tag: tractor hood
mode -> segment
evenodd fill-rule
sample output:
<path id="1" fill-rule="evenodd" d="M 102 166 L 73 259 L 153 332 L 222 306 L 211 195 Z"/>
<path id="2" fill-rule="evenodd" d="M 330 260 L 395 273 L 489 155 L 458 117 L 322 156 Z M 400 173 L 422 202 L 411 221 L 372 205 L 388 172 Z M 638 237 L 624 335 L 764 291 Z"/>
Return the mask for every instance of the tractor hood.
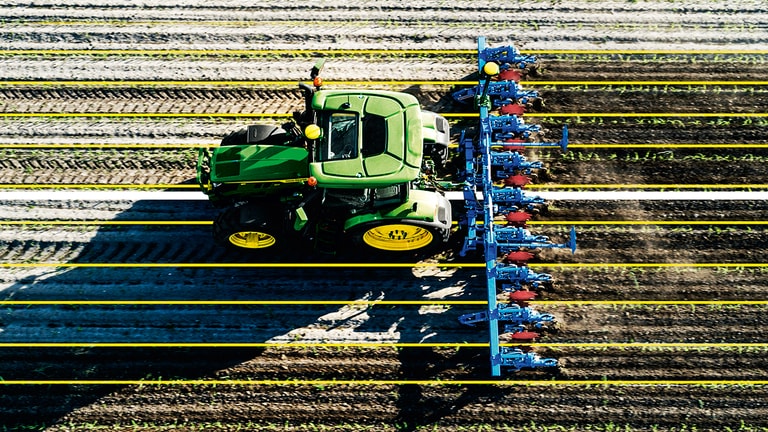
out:
<path id="1" fill-rule="evenodd" d="M 418 177 L 423 155 L 423 143 L 421 110 L 416 97 L 404 93 L 381 91 L 347 90 L 323 90 L 315 93 L 312 102 L 312 107 L 318 114 L 318 122 L 323 131 L 322 137 L 317 141 L 315 157 L 310 166 L 310 174 L 317 179 L 319 186 L 331 188 L 356 188 L 377 187 L 411 181 Z"/>
<path id="2" fill-rule="evenodd" d="M 276 180 L 284 180 L 308 177 L 308 152 L 303 148 L 278 145 L 235 145 L 231 146 L 222 146 L 214 150 L 211 159 L 211 181 L 215 183 L 236 182 L 258 182 Z"/>

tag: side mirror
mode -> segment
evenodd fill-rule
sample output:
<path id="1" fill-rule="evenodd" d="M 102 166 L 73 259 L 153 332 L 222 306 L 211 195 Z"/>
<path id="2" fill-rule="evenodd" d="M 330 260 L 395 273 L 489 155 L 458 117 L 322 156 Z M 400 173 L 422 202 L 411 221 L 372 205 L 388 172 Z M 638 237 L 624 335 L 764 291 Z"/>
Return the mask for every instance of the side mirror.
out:
<path id="1" fill-rule="evenodd" d="M 310 78 L 313 79 L 313 84 L 318 91 L 323 84 L 321 76 L 319 76 L 325 62 L 325 58 L 317 60 L 310 73 Z"/>

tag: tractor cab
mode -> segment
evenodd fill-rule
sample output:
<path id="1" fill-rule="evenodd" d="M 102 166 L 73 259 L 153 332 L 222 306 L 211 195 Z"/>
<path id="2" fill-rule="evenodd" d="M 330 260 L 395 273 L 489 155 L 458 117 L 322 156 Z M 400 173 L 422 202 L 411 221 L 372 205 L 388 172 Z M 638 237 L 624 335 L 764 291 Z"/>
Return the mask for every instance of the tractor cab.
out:
<path id="1" fill-rule="evenodd" d="M 418 102 L 414 96 L 402 93 L 382 91 L 361 91 L 357 92 L 324 90 L 313 93 L 311 106 L 316 118 L 319 136 L 309 142 L 312 159 L 309 165 L 309 174 L 317 180 L 317 185 L 324 188 L 375 188 L 404 183 L 414 180 L 419 176 L 423 156 L 422 115 Z"/>

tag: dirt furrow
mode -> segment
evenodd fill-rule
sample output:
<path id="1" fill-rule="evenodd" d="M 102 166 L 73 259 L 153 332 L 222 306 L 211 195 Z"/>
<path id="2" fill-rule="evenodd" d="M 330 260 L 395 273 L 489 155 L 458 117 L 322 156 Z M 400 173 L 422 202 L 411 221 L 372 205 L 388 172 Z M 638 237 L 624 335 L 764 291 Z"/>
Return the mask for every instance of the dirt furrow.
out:
<path id="1" fill-rule="evenodd" d="M 539 173 L 536 180 L 538 184 L 569 185 L 611 184 L 620 185 L 667 185 L 673 189 L 678 185 L 731 185 L 735 188 L 745 185 L 767 184 L 768 178 L 762 174 L 766 156 L 763 149 L 679 149 L 672 147 L 649 150 L 632 150 L 572 149 L 568 153 L 542 152 L 538 156 L 528 153 L 531 160 L 541 160 L 547 169 L 545 173 Z M 127 149 L 113 150 L 88 149 L 79 151 L 63 150 L 29 151 L 25 150 L 7 150 L 1 153 L 7 157 L 0 162 L 0 183 L 18 184 L 87 183 L 110 184 L 171 184 L 194 183 L 197 151 L 188 149 L 142 150 Z M 569 218 L 577 220 L 579 208 L 569 214 Z M 728 213 L 741 210 L 731 206 Z M 594 170 L 595 164 L 599 164 L 600 170 Z"/>
<path id="2" fill-rule="evenodd" d="M 312 424 L 373 424 L 400 421 L 415 426 L 437 422 L 446 429 L 482 423 L 530 426 L 530 422 L 568 426 L 601 424 L 599 419 L 609 419 L 614 424 L 630 423 L 636 427 L 677 427 L 682 424 L 707 428 L 746 424 L 763 424 L 765 388 L 687 386 L 627 387 L 531 387 L 505 386 L 429 387 L 412 385 L 378 386 L 219 386 L 215 387 L 199 386 L 162 387 L 147 385 L 140 387 L 55 387 L 43 396 L 29 398 L 32 387 L 12 387 L 3 394 L 3 412 L 14 417 L 19 422 L 39 422 L 64 416 L 63 422 L 87 423 L 151 422 L 158 425 L 185 422 L 206 422 L 211 420 L 211 406 L 224 423 L 239 423 L 257 418 L 259 422 L 301 424 L 307 408 L 312 407 Z M 158 353 L 134 351 L 128 358 L 102 351 L 96 353 L 82 352 L 77 355 L 84 360 L 109 359 L 128 361 L 133 375 L 146 374 L 145 378 L 185 375 L 200 376 L 205 373 L 221 377 L 257 366 L 260 357 L 287 354 L 284 350 L 263 354 L 237 350 L 221 357 L 221 351 L 165 351 L 162 356 L 165 366 L 157 360 L 146 365 L 142 360 Z M 412 360 L 417 353 L 412 350 L 397 355 L 389 352 L 376 353 L 396 361 Z M 423 376 L 426 371 L 421 366 L 407 362 L 401 373 Z M 40 401 L 34 418 L 21 404 Z M 360 351 L 355 357 L 362 363 L 368 363 L 366 354 Z M 669 361 L 670 354 L 655 357 L 658 362 Z M 189 364 L 190 354 L 201 361 Z M 648 410 L 664 415 L 647 416 Z M 529 404 L 519 404 L 520 400 L 537 401 Z M 59 356 L 66 359 L 72 356 L 59 352 Z M 445 354 L 435 353 L 439 357 L 450 360 Z M 643 361 L 653 361 L 654 357 L 643 357 Z M 187 364 L 197 366 L 186 371 Z"/>
<path id="3" fill-rule="evenodd" d="M 163 25 L 122 27 L 89 26 L 65 27 L 22 25 L 0 33 L 0 45 L 14 49 L 74 49 L 86 47 L 93 49 L 118 49 L 129 46 L 141 49 L 163 48 L 168 49 L 261 49 L 267 46 L 280 49 L 293 49 L 297 47 L 325 49 L 329 46 L 344 48 L 434 49 L 455 48 L 473 48 L 479 30 L 491 40 L 508 40 L 510 28 L 487 24 L 468 13 L 473 18 L 464 25 L 444 25 L 438 28 L 427 25 L 390 25 L 385 21 L 368 21 L 361 27 L 358 16 L 332 26 L 322 22 L 263 21 L 259 26 L 246 27 L 201 25 L 184 27 Z M 611 19 L 612 23 L 559 21 L 552 11 L 542 13 L 528 12 L 532 20 L 535 15 L 540 19 L 535 26 L 529 26 L 521 44 L 524 48 L 558 45 L 562 48 L 577 48 L 600 43 L 606 48 L 666 44 L 671 47 L 696 49 L 729 46 L 761 46 L 768 38 L 765 27 L 759 25 L 759 10 L 751 14 L 729 14 L 747 22 L 720 22 L 697 28 L 680 23 L 644 22 L 635 27 L 616 21 L 618 15 L 624 15 L 624 19 L 631 19 L 635 12 L 595 14 L 597 19 Z M 667 19 L 680 19 L 678 14 L 668 14 Z M 498 17 L 498 12 L 492 11 L 488 18 Z M 648 31 L 648 27 L 665 31 Z M 450 11 L 458 15 L 464 11 Z M 425 11 L 418 11 L 422 17 Z"/>
<path id="4" fill-rule="evenodd" d="M 27 113 L 31 112 L 50 113 L 166 113 L 290 113 L 302 107 L 302 95 L 294 89 L 277 89 L 273 90 L 234 88 L 212 89 L 199 88 L 185 89 L 142 88 L 124 89 L 107 87 L 103 88 L 76 88 L 60 91 L 36 88 L 0 89 L 0 111 L 8 113 Z M 576 90 L 562 89 L 541 91 L 540 96 L 546 103 L 545 109 L 530 111 L 543 113 L 582 112 L 589 106 L 589 112 L 696 112 L 708 113 L 712 112 L 743 113 L 762 112 L 768 109 L 768 93 L 752 88 L 719 91 L 717 100 L 714 104 L 710 93 L 700 89 L 668 89 L 652 87 L 644 90 L 607 89 Z M 382 89 L 408 92 L 417 97 L 424 108 L 439 112 L 464 112 L 472 108 L 451 101 L 450 96 L 452 89 L 447 87 L 437 88 L 414 86 L 407 88 L 397 88 L 384 85 Z M 535 89 L 535 82 L 527 86 Z"/>
<path id="5" fill-rule="evenodd" d="M 0 78 L 11 80 L 151 80 L 199 80 L 296 81 L 307 80 L 314 61 L 311 57 L 223 57 L 219 58 L 199 57 L 155 57 L 147 55 L 130 57 L 108 56 L 89 57 L 85 56 L 24 56 L 0 57 Z M 574 56 L 572 60 L 544 54 L 538 57 L 542 65 L 540 77 L 529 77 L 525 83 L 528 87 L 537 88 L 537 81 L 712 81 L 761 81 L 765 80 L 764 65 L 768 60 L 765 55 L 717 55 L 637 56 Z M 328 58 L 322 74 L 330 86 L 335 81 L 350 80 L 365 81 L 412 80 L 474 80 L 476 72 L 473 55 L 456 55 L 403 56 L 379 55 L 362 59 L 358 56 L 335 56 Z M 712 100 L 704 105 L 713 105 Z"/>
<path id="6" fill-rule="evenodd" d="M 350 387 L 335 391 L 328 388 L 294 387 L 275 390 L 258 386 L 242 388 L 217 388 L 216 392 L 202 388 L 159 389 L 149 386 L 142 388 L 111 389 L 104 397 L 104 404 L 86 406 L 67 418 L 85 421 L 106 421 L 116 424 L 150 420 L 140 407 L 156 407 L 159 415 L 154 421 L 173 424 L 184 431 L 186 422 L 205 422 L 210 419 L 210 411 L 201 412 L 199 406 L 206 405 L 227 414 L 221 426 L 247 423 L 257 417 L 261 426 L 272 423 L 286 430 L 307 430 L 310 424 L 315 426 L 343 424 L 373 425 L 384 430 L 395 430 L 386 423 L 410 424 L 409 428 L 436 423 L 444 430 L 454 430 L 486 424 L 529 427 L 533 424 L 586 425 L 604 426 L 599 418 L 611 418 L 619 424 L 630 423 L 646 428 L 704 424 L 718 427 L 758 424 L 764 410 L 758 402 L 763 392 L 759 390 L 720 390 L 660 388 L 651 391 L 640 388 L 621 389 L 617 392 L 607 389 L 586 391 L 581 387 L 556 391 L 539 388 L 511 387 L 492 388 L 472 387 L 452 389 L 411 386 Z M 515 403 L 521 400 L 542 400 L 542 405 Z M 81 398 L 86 399 L 94 393 L 88 388 L 81 390 Z M 645 415 L 649 410 L 664 414 L 658 418 Z M 162 407 L 171 405 L 178 407 L 175 414 Z M 311 420 L 304 417 L 309 408 L 313 413 Z M 628 406 L 627 402 L 635 399 L 638 405 Z M 54 393 L 47 398 L 56 401 L 58 395 Z M 732 398 L 744 401 L 735 405 Z M 49 415 L 54 409 L 43 411 Z M 490 420 L 480 423 L 479 418 Z"/>
<path id="7" fill-rule="evenodd" d="M 618 386 L 228 385 L 153 385 L 156 379 L 488 379 L 489 361 L 487 349 L 405 348 L 283 348 L 277 349 L 1 348 L 0 379 L 146 379 L 143 386 L 5 386 L 0 394 L 0 427 L 55 430 L 106 428 L 118 430 L 364 429 L 401 431 L 498 429 L 543 430 L 757 430 L 767 425 L 767 386 Z M 424 2 L 414 5 L 391 0 L 308 4 L 265 1 L 247 5 L 233 0 L 151 1 L 13 0 L 2 5 L 1 50 L 78 49 L 228 50 L 323 49 L 475 49 L 478 33 L 494 45 L 513 42 L 521 49 L 652 50 L 763 50 L 768 37 L 763 2 L 621 1 Z M 461 328 L 456 317 L 482 307 L 301 305 L 291 306 L 134 306 L 4 306 L 0 315 L 0 342 L 74 341 L 423 342 L 485 341 L 487 328 Z M 290 268 L 0 268 L 0 295 L 7 300 L 90 299 L 267 300 L 484 299 L 486 279 L 481 269 L 308 268 L 299 264 Z M 0 259 L 4 264 L 53 262 L 190 263 L 249 263 L 252 257 L 213 245 L 209 226 L 4 226 L 0 232 Z M 306 80 L 316 53 L 273 55 L 119 55 L 0 52 L 0 80 L 36 80 Z M 8 113 L 50 112 L 197 113 L 291 112 L 302 104 L 294 84 L 281 89 L 246 86 L 22 86 L 0 85 L 0 111 Z M 764 342 L 765 306 L 742 305 L 626 306 L 569 306 L 535 305 L 557 316 L 559 328 L 545 333 L 540 342 Z M 752 184 L 765 182 L 764 150 L 663 149 L 653 151 L 574 149 L 566 155 L 544 151 L 535 155 L 549 166 L 539 183 Z M 619 226 L 580 226 L 577 255 L 561 250 L 542 251 L 537 263 L 582 262 L 763 262 L 767 252 L 763 225 Z M 557 283 L 539 293 L 542 300 L 765 300 L 768 281 L 762 268 L 629 268 L 537 269 L 551 272 Z M 561 359 L 564 368 L 506 375 L 505 380 L 717 379 L 762 380 L 768 371 L 764 348 L 695 349 L 541 348 L 538 353 Z M 0 154 L 0 183 L 180 183 L 194 178 L 194 151 L 97 150 L 5 151 Z M 542 54 L 542 74 L 524 85 L 536 89 L 536 80 L 593 81 L 765 81 L 766 54 Z M 669 87 L 578 85 L 540 88 L 547 112 L 765 112 L 768 101 L 761 85 L 707 85 Z M 188 118 L 9 118 L 0 124 L 1 143 L 211 143 L 255 120 Z M 548 140 L 558 139 L 563 122 L 568 124 L 575 143 L 767 143 L 766 122 L 759 118 L 528 118 L 544 127 Z M 621 202 L 554 202 L 542 217 L 551 220 L 763 220 L 765 202 Z M 1 220 L 212 220 L 216 213 L 203 202 L 36 202 L 2 203 Z M 474 55 L 393 55 L 335 55 L 327 60 L 325 80 L 470 80 L 475 67 Z M 445 99 L 446 87 L 414 86 L 403 90 L 416 95 L 426 108 L 442 112 L 469 111 Z M 532 232 L 563 242 L 567 226 L 529 226 Z M 291 261 L 313 261 L 299 244 Z M 455 133 L 467 122 L 451 121 Z M 353 255 L 351 261 L 377 260 Z"/>
<path id="8" fill-rule="evenodd" d="M 570 81 L 686 81 L 765 81 L 764 65 L 760 64 L 765 59 L 762 55 L 758 55 L 747 61 L 734 58 L 730 61 L 726 58 L 702 58 L 681 55 L 673 57 L 657 56 L 642 58 L 632 62 L 617 58 L 610 61 L 602 61 L 598 59 L 580 61 L 566 60 L 542 56 L 543 69 L 541 78 L 532 78 L 529 86 L 535 87 L 535 80 Z M 710 100 L 707 105 L 718 106 L 717 100 Z"/>

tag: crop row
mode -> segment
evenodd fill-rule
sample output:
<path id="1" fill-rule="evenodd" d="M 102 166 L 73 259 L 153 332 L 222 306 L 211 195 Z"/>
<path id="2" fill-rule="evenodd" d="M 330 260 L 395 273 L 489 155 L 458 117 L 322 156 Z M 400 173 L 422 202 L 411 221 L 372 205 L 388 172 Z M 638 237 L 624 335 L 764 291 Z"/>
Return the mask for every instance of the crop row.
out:
<path id="1" fill-rule="evenodd" d="M 596 421 L 588 424 L 559 424 L 555 423 L 541 424 L 532 420 L 526 424 L 492 423 L 482 422 L 475 424 L 453 425 L 449 427 L 437 425 L 415 425 L 405 422 L 364 424 L 355 422 L 339 423 L 335 422 L 331 425 L 310 421 L 305 423 L 285 422 L 281 423 L 244 421 L 226 422 L 182 422 L 166 423 L 144 422 L 121 423 L 117 422 L 106 425 L 95 422 L 88 423 L 74 422 L 66 422 L 44 428 L 50 432 L 81 430 L 98 432 L 116 430 L 138 432 L 152 431 L 156 432 L 184 430 L 189 431 L 227 430 L 232 431 L 262 430 L 267 431 L 308 432 L 343 431 L 370 431 L 395 432 L 399 431 L 432 432 L 447 430 L 454 432 L 481 432 L 485 431 L 522 432 L 643 432 L 694 432 L 699 430 L 697 424 L 688 422 L 672 426 L 666 426 L 635 427 L 629 424 Z M 741 425 L 733 428 L 724 425 L 721 432 L 768 432 L 768 427 L 750 424 L 742 421 Z"/>
<path id="2" fill-rule="evenodd" d="M 681 22 L 631 22 L 625 21 L 609 22 L 579 21 L 575 20 L 563 21 L 541 21 L 533 20 L 507 21 L 496 20 L 492 21 L 444 21 L 413 19 L 401 16 L 397 19 L 325 20 L 318 19 L 311 22 L 312 27 L 354 27 L 395 29 L 410 28 L 460 29 L 464 28 L 481 30 L 486 29 L 504 30 L 538 31 L 547 28 L 562 30 L 571 30 L 663 32 L 679 30 L 715 30 L 721 32 L 731 32 L 750 33 L 764 31 L 764 26 L 750 22 L 738 21 L 731 22 L 713 21 L 708 23 L 698 22 L 689 24 Z M 251 21 L 241 20 L 137 20 L 133 18 L 116 17 L 108 19 L 90 18 L 86 20 L 65 19 L 53 20 L 32 19 L 28 17 L 10 18 L 0 19 L 0 24 L 20 26 L 42 26 L 60 29 L 64 27 L 97 27 L 101 26 L 116 27 L 142 26 L 167 27 L 183 26 L 187 28 L 198 27 L 211 27 L 244 28 L 260 27 L 268 25 L 291 26 L 307 26 L 307 21 L 277 20 L 255 20 Z"/>
<path id="3" fill-rule="evenodd" d="M 628 113 L 623 117 L 618 117 L 612 114 L 603 116 L 596 114 L 587 116 L 574 113 L 567 116 L 568 123 L 574 125 L 604 125 L 663 126 L 672 128 L 707 127 L 719 128 L 728 127 L 753 126 L 762 127 L 768 126 L 768 118 L 757 113 L 752 117 L 747 113 L 730 116 L 715 117 L 708 113 L 698 115 L 694 113 L 684 116 L 675 114 L 674 118 L 668 115 L 660 115 L 638 116 L 634 113 Z M 561 123 L 563 116 L 551 117 L 546 114 L 536 115 L 537 122 L 552 124 Z M 709 117 L 709 119 L 699 119 L 702 117 Z"/>
<path id="4" fill-rule="evenodd" d="M 719 84 L 715 85 L 702 83 L 698 84 L 676 84 L 672 81 L 661 84 L 599 84 L 595 83 L 581 84 L 576 82 L 572 83 L 538 85 L 537 81 L 526 81 L 525 85 L 534 85 L 543 91 L 570 91 L 574 92 L 593 91 L 615 92 L 619 94 L 632 93 L 637 93 L 643 96 L 647 93 L 662 94 L 673 94 L 688 95 L 692 94 L 719 95 L 726 93 L 730 95 L 745 96 L 768 93 L 765 87 L 746 84 Z"/>
<path id="5" fill-rule="evenodd" d="M 76 50 L 41 50 L 0 50 L 0 58 L 11 57 L 25 57 L 51 59 L 72 56 L 86 56 L 93 59 L 112 58 L 190 58 L 213 59 L 219 58 L 262 59 L 282 60 L 300 58 L 313 59 L 319 56 L 336 59 L 385 59 L 389 60 L 416 59 L 429 59 L 439 63 L 456 63 L 465 64 L 475 58 L 472 50 L 364 50 L 324 50 L 320 49 L 272 50 L 182 50 L 175 49 L 139 50 L 114 50 L 106 49 Z M 633 62 L 643 64 L 676 63 L 686 64 L 699 63 L 716 63 L 731 64 L 735 63 L 754 64 L 763 64 L 768 62 L 768 53 L 754 52 L 713 53 L 704 51 L 683 53 L 647 52 L 620 53 L 612 52 L 600 53 L 599 50 L 574 53 L 564 53 L 532 50 L 523 53 L 535 54 L 543 61 L 583 62 L 590 63 Z"/>
<path id="6" fill-rule="evenodd" d="M 719 153 L 716 149 L 711 153 L 707 153 L 697 152 L 693 154 L 681 155 L 675 153 L 681 153 L 673 150 L 647 151 L 645 152 L 631 151 L 619 153 L 617 152 L 600 152 L 590 151 L 570 150 L 569 152 L 561 154 L 553 154 L 550 152 L 543 152 L 541 158 L 545 160 L 582 161 L 612 161 L 616 160 L 634 163 L 641 163 L 661 161 L 692 161 L 725 162 L 768 162 L 768 156 L 761 154 L 746 153 L 737 155 Z"/>

